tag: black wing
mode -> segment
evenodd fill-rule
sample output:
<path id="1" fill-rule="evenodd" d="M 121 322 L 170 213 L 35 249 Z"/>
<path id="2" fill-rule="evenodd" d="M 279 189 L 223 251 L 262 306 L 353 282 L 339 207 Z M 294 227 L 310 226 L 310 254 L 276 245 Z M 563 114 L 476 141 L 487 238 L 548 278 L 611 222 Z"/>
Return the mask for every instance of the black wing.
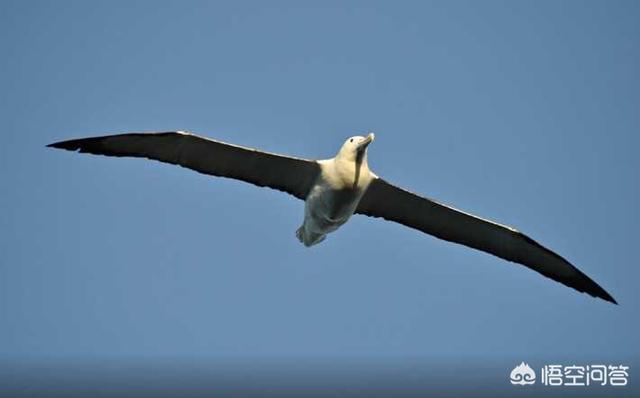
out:
<path id="1" fill-rule="evenodd" d="M 522 264 L 552 279 L 577 290 L 616 304 L 615 299 L 596 283 L 566 260 L 515 229 L 483 219 L 417 195 L 392 185 L 377 177 L 372 182 L 358 206 L 355 212 L 374 217 L 381 217 L 390 221 L 394 221 L 442 239 L 483 251 L 513 262 Z"/>
<path id="2" fill-rule="evenodd" d="M 225 143 L 178 131 L 179 132 L 135 133 L 78 139 L 59 142 L 47 145 L 51 147 L 92 154 L 123 157 L 141 157 L 182 166 L 205 174 L 236 179 L 286 192 L 304 201 L 320 170 L 319 164 L 315 161 L 283 156 Z"/>

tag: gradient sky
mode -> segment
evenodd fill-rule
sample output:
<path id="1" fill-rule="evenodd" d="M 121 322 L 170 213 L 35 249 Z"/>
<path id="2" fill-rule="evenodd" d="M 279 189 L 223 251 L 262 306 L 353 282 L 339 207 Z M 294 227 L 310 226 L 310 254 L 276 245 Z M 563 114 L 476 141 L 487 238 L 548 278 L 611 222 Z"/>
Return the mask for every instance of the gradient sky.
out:
<path id="1" fill-rule="evenodd" d="M 494 359 L 516 364 L 523 360 L 623 363 L 639 359 L 640 350 L 638 239 L 640 96 L 640 3 L 635 1 L 403 2 L 56 2 L 6 1 L 0 2 L 0 118 L 3 128 L 0 150 L 0 226 L 0 355 L 4 360 L 91 358 L 281 358 L 294 357 Z M 208 177 L 181 168 L 148 161 L 87 156 L 44 148 L 53 141 L 108 133 L 185 129 L 223 141 L 310 158 L 332 158 L 346 137 L 372 130 L 378 135 L 368 154 L 371 169 L 391 182 L 465 210 L 516 227 L 561 254 L 609 291 L 622 305 L 615 306 L 577 292 L 518 265 L 387 222 L 357 216 L 320 245 L 307 250 L 293 235 L 303 219 L 303 203 L 289 196 L 236 181 Z"/>

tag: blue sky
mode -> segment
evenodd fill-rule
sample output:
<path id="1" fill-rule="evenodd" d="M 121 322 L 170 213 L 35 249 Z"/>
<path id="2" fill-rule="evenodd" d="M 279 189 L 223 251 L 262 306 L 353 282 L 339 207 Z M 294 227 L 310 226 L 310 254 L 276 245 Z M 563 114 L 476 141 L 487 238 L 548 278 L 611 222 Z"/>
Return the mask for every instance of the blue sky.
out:
<path id="1" fill-rule="evenodd" d="M 640 331 L 637 252 L 639 187 L 640 67 L 639 3 L 630 1 L 454 2 L 5 2 L 0 3 L 0 118 L 2 122 L 0 220 L 0 356 L 5 359 L 136 358 L 420 358 L 453 360 L 538 361 L 628 362 L 638 360 Z M 357 216 L 322 244 L 307 250 L 293 236 L 302 219 L 303 203 L 281 193 L 149 161 L 84 156 L 44 148 L 53 141 L 108 133 L 173 129 L 188 130 L 224 141 L 307 158 L 331 158 L 346 137 L 371 130 L 378 134 L 368 153 L 371 169 L 391 182 L 479 215 L 515 226 L 572 261 L 620 301 L 619 307 L 578 293 L 524 268 L 467 248 L 440 241 L 395 224 Z"/>

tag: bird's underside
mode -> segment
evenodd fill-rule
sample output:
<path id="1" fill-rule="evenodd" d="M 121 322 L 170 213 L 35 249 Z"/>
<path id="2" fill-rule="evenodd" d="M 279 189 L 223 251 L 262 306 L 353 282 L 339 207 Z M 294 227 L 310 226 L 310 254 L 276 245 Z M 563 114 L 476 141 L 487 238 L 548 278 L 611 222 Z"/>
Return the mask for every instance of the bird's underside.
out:
<path id="1" fill-rule="evenodd" d="M 439 238 L 489 253 L 506 260 L 524 265 L 569 287 L 616 304 L 615 299 L 591 279 L 563 258 L 515 229 L 477 217 L 397 187 L 371 173 L 360 176 L 366 183 L 351 211 L 356 213 L 396 222 Z M 184 132 L 134 133 L 68 140 L 47 145 L 51 147 L 99 155 L 146 158 L 177 165 L 210 175 L 236 179 L 286 192 L 301 200 L 306 200 L 309 194 L 327 174 L 320 166 L 321 162 L 279 155 L 216 141 Z M 340 153 L 331 161 L 337 161 L 344 151 L 351 150 L 347 139 Z M 365 156 L 366 165 L 366 145 L 356 146 Z M 368 139 L 363 137 L 351 137 L 362 141 Z M 354 156 L 356 162 L 363 157 Z M 362 171 L 356 166 L 357 173 Z"/>

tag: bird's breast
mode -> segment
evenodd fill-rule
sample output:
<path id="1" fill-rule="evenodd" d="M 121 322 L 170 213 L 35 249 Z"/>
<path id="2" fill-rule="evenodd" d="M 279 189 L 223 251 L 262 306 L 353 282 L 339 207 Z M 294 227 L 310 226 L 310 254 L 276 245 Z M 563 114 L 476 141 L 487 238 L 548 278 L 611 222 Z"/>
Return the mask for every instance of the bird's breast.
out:
<path id="1" fill-rule="evenodd" d="M 338 226 L 347 221 L 354 212 L 361 195 L 359 190 L 350 188 L 334 189 L 329 184 L 319 183 L 312 190 L 306 201 L 306 217 L 313 219 L 315 224 L 327 228 L 331 226 Z"/>
<path id="2" fill-rule="evenodd" d="M 311 220 L 322 229 L 334 229 L 347 221 L 354 212 L 371 179 L 367 167 L 358 182 L 354 185 L 355 169 L 351 164 L 333 160 L 321 162 L 322 171 L 306 200 L 305 211 L 305 217 Z"/>

